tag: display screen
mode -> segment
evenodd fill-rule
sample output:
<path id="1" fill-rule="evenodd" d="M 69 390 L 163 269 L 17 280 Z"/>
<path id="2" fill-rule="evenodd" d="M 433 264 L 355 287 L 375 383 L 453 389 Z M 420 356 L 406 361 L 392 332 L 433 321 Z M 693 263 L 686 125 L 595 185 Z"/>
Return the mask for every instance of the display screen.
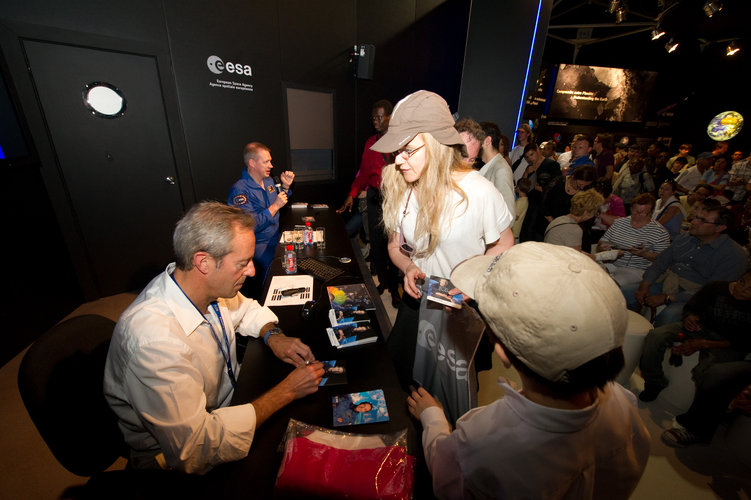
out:
<path id="1" fill-rule="evenodd" d="M 560 64 L 551 95 L 548 118 L 616 121 L 621 122 L 644 122 L 646 107 L 657 77 L 657 72 L 616 68 Z"/>

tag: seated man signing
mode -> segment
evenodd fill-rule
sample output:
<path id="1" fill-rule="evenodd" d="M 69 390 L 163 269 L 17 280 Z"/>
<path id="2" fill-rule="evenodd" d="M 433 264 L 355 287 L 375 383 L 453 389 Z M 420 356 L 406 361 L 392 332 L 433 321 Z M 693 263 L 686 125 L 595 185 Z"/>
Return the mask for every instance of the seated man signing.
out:
<path id="1" fill-rule="evenodd" d="M 213 202 L 204 202 L 193 206 L 178 223 L 173 235 L 173 244 L 177 262 L 169 264 L 164 272 L 152 280 L 122 315 L 117 323 L 108 352 L 104 380 L 104 395 L 119 419 L 119 426 L 130 449 L 130 466 L 136 468 L 169 468 L 191 473 L 204 473 L 219 463 L 237 460 L 247 456 L 256 430 L 270 415 L 294 400 L 315 392 L 324 372 L 321 363 L 305 364 L 315 359 L 310 349 L 297 338 L 286 337 L 276 325 L 277 318 L 271 310 L 238 293 L 245 279 L 253 276 L 254 220 L 240 209 Z M 236 358 L 235 331 L 243 335 L 261 337 L 277 357 L 296 367 L 283 381 L 252 403 L 229 407 L 240 366 Z"/>
<path id="2" fill-rule="evenodd" d="M 495 352 L 507 367 L 514 366 L 523 381 L 521 392 L 502 382 L 505 396 L 486 406 L 471 410 L 459 419 L 453 433 L 439 403 L 423 388 L 413 391 L 407 402 L 411 414 L 422 421 L 425 459 L 433 478 L 434 493 L 440 498 L 593 498 L 628 499 L 644 471 L 649 454 L 650 437 L 637 412 L 635 396 L 613 381 L 624 364 L 622 345 L 628 320 L 624 300 L 613 280 L 588 257 L 570 248 L 528 241 L 505 251 L 501 256 L 477 256 L 458 265 L 451 274 L 451 282 L 476 300 L 481 314 L 488 323 Z"/>

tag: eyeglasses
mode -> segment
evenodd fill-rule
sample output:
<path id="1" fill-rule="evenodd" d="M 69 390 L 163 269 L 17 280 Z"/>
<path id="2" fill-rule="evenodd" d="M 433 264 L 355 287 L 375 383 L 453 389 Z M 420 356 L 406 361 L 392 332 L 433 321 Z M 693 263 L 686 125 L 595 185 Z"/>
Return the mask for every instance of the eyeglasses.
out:
<path id="1" fill-rule="evenodd" d="M 691 220 L 695 220 L 699 222 L 704 223 L 715 225 L 723 225 L 715 221 L 711 221 L 706 219 L 707 218 L 699 217 L 695 217 Z"/>
<path id="2" fill-rule="evenodd" d="M 394 151 L 394 156 L 397 157 L 406 153 L 406 158 L 408 159 L 412 157 L 418 151 L 426 145 L 424 143 L 416 148 L 412 149 L 408 148 L 401 149 L 395 152 Z"/>

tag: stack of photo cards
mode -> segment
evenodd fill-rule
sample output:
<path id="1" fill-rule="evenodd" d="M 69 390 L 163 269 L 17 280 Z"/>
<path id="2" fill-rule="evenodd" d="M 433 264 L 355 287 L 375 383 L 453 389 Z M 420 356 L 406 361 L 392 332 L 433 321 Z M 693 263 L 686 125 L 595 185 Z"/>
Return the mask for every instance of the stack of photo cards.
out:
<path id="1" fill-rule="evenodd" d="M 375 309 L 375 304 L 370 296 L 364 283 L 353 284 L 332 286 L 327 287 L 328 294 L 332 310 L 339 311 L 364 310 Z"/>
<path id="2" fill-rule="evenodd" d="M 449 291 L 455 288 L 449 279 L 437 276 L 430 276 L 428 280 L 428 291 L 427 300 L 431 301 L 457 309 L 461 309 L 462 305 L 462 294 L 450 295 Z"/>
<path id="3" fill-rule="evenodd" d="M 369 319 L 368 310 L 364 309 L 360 309 L 356 306 L 349 306 L 341 308 L 329 310 L 329 320 L 332 327 L 358 321 L 364 321 Z"/>
<path id="4" fill-rule="evenodd" d="M 346 360 L 331 360 L 329 361 L 322 361 L 324 370 L 324 374 L 319 386 L 329 386 L 346 384 L 348 380 L 347 375 Z"/>
<path id="5" fill-rule="evenodd" d="M 364 392 L 353 393 L 332 397 L 333 417 L 333 425 L 337 427 L 389 421 L 389 415 L 386 405 L 384 393 L 382 389 L 378 389 Z"/>
<path id="6" fill-rule="evenodd" d="M 368 320 L 341 324 L 326 329 L 331 345 L 337 348 L 351 347 L 375 342 L 378 337 L 376 330 L 372 327 L 371 322 Z"/>

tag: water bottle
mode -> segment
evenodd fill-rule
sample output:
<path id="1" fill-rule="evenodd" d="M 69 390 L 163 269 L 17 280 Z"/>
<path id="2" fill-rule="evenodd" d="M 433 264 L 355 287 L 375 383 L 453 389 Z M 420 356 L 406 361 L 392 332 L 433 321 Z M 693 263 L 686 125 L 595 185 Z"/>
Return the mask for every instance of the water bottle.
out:
<path id="1" fill-rule="evenodd" d="M 670 365 L 677 367 L 681 366 L 683 361 L 683 356 L 671 351 L 671 353 L 668 361 Z M 673 342 L 673 347 L 677 347 L 677 346 L 681 345 L 685 338 L 685 333 L 678 333 L 677 337 L 677 341 Z"/>
<path id="2" fill-rule="evenodd" d="M 293 245 L 287 245 L 284 253 L 283 266 L 284 269 L 287 274 L 295 274 L 297 266 L 296 261 L 296 254 Z"/>
<path id="3" fill-rule="evenodd" d="M 305 227 L 303 230 L 303 243 L 306 247 L 313 244 L 313 230 L 310 222 L 305 222 Z"/>

